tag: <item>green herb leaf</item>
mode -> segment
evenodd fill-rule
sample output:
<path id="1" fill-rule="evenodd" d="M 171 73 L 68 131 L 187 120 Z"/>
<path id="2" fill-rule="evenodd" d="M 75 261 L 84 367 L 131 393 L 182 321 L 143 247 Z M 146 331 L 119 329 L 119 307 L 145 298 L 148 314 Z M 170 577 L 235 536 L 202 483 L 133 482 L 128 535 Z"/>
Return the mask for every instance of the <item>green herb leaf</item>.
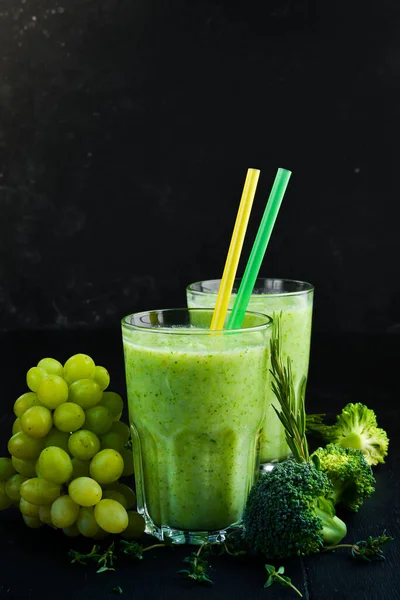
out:
<path id="1" fill-rule="evenodd" d="M 292 589 L 301 597 L 303 597 L 300 591 L 292 584 L 291 579 L 287 576 L 283 575 L 284 571 L 284 567 L 280 566 L 277 571 L 273 565 L 266 564 L 265 567 L 269 575 L 268 579 L 264 585 L 264 587 L 269 587 L 275 582 L 280 584 L 286 587 L 290 587 Z"/>
<path id="2" fill-rule="evenodd" d="M 274 582 L 274 579 L 272 575 L 270 575 L 267 580 L 265 584 L 264 583 L 264 588 L 270 587 Z"/>

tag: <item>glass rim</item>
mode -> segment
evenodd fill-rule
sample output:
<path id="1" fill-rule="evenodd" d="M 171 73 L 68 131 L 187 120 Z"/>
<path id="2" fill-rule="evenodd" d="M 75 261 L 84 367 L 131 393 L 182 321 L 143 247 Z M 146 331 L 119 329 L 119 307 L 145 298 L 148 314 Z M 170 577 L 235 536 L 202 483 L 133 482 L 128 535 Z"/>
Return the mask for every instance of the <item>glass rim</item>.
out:
<path id="1" fill-rule="evenodd" d="M 301 289 L 294 291 L 257 293 L 253 296 L 262 297 L 282 297 L 306 295 L 312 293 L 315 288 L 311 283 L 305 281 L 285 278 L 263 277 L 258 277 L 253 288 L 257 288 L 257 282 L 274 281 L 282 282 L 284 284 L 292 284 L 305 286 L 305 289 Z M 213 290 L 206 291 L 194 289 L 192 286 L 214 282 L 221 282 L 221 279 L 210 279 L 206 280 L 200 280 L 192 283 L 186 286 L 186 292 L 194 293 L 200 296 L 217 295 L 217 291 L 211 291 Z M 234 285 L 238 282 L 239 286 L 242 278 L 235 278 Z"/>
<path id="2" fill-rule="evenodd" d="M 188 313 L 192 312 L 203 313 L 209 313 L 213 314 L 213 309 L 209 308 L 189 308 L 158 309 L 137 312 L 127 315 L 121 319 L 121 325 L 131 331 L 136 331 L 154 333 L 165 333 L 171 335 L 207 335 L 219 333 L 239 334 L 244 333 L 252 333 L 269 329 L 273 323 L 273 319 L 268 315 L 255 311 L 246 311 L 246 315 L 253 315 L 262 318 L 263 323 L 250 327 L 243 327 L 229 330 L 225 329 L 214 330 L 198 328 L 182 327 L 174 327 L 152 326 L 147 324 L 139 325 L 133 324 L 127 320 L 133 316 L 141 318 L 147 316 L 151 313 L 165 313 L 170 312 L 179 313 Z"/>

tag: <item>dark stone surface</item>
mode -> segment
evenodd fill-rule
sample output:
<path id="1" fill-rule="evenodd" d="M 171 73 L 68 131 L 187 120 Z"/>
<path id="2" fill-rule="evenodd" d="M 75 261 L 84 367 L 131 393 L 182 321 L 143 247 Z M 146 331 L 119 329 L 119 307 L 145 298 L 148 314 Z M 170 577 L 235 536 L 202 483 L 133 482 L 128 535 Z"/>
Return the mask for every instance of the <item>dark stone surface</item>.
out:
<path id="1" fill-rule="evenodd" d="M 309 280 L 317 287 L 314 328 L 318 331 L 364 331 L 399 332 L 400 285 L 391 264 L 400 251 L 398 231 L 399 213 L 395 176 L 398 165 L 400 26 L 400 5 L 393 0 L 324 2 L 283 0 L 237 2 L 204 0 L 197 2 L 149 0 L 1 0 L 0 11 L 0 329 L 117 327 L 122 314 L 136 310 L 170 307 L 185 304 L 184 286 L 189 282 L 221 275 L 247 167 L 254 166 L 262 173 L 243 257 L 247 257 L 276 170 L 280 165 L 294 171 L 261 274 Z"/>

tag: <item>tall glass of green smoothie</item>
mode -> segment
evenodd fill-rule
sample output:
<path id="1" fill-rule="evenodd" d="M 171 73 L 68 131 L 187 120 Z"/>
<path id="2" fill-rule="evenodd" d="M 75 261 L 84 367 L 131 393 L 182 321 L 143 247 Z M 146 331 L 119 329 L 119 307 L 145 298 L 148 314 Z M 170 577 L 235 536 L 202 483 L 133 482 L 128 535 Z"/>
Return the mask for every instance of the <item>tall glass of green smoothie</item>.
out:
<path id="1" fill-rule="evenodd" d="M 123 318 L 122 326 L 128 401 L 133 444 L 138 510 L 146 519 L 146 531 L 161 539 L 168 537 L 175 543 L 196 543 L 222 541 L 230 528 L 240 525 L 246 500 L 259 469 L 260 436 L 265 416 L 265 389 L 268 377 L 271 319 L 263 314 L 247 312 L 241 329 L 226 331 L 209 331 L 213 310 L 187 308 L 136 313 Z"/>
<path id="2" fill-rule="evenodd" d="M 252 311 L 257 311 L 272 316 L 280 313 L 282 338 L 282 350 L 284 361 L 290 356 L 294 377 L 296 391 L 303 377 L 308 375 L 314 287 L 306 282 L 284 279 L 276 279 L 260 278 L 256 282 L 248 307 Z M 285 459 L 289 456 L 290 451 L 285 439 L 284 429 L 272 406 L 278 406 L 277 401 L 269 383 L 267 391 L 267 404 L 265 420 L 261 440 L 261 465 L 266 471 L 275 463 Z M 189 307 L 214 307 L 221 280 L 209 280 L 191 284 L 187 288 L 187 302 Z M 239 278 L 235 283 L 229 306 L 232 307 L 240 282 Z"/>

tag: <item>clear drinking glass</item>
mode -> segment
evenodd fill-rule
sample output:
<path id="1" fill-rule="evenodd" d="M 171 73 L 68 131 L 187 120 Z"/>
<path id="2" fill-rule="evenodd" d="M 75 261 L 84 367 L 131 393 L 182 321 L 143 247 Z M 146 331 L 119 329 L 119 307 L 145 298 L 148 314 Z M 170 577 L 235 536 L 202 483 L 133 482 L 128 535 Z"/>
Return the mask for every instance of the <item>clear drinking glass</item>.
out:
<path id="1" fill-rule="evenodd" d="M 223 540 L 229 527 L 240 525 L 245 502 L 259 470 L 259 441 L 265 414 L 265 394 L 269 365 L 270 318 L 262 314 L 247 312 L 241 329 L 226 331 L 209 331 L 213 311 L 206 309 L 173 309 L 136 313 L 123 318 L 122 326 L 128 401 L 133 444 L 138 510 L 146 519 L 146 531 L 159 538 L 170 537 L 176 543 L 198 543 Z"/>
<path id="2" fill-rule="evenodd" d="M 314 287 L 309 283 L 293 280 L 260 278 L 256 282 L 248 307 L 252 311 L 256 311 L 272 316 L 276 313 L 281 315 L 282 343 L 282 351 L 284 360 L 291 358 L 296 392 L 302 378 L 308 375 Z M 291 454 L 285 439 L 284 428 L 275 413 L 273 406 L 279 406 L 274 394 L 268 382 L 266 415 L 261 440 L 261 451 L 260 458 L 262 467 L 267 470 L 275 463 L 284 460 Z M 187 302 L 189 307 L 214 307 L 221 280 L 209 280 L 190 284 L 187 288 Z M 229 303 L 231 308 L 234 301 L 234 296 L 240 285 L 240 279 L 236 279 L 234 284 L 233 293 Z"/>

